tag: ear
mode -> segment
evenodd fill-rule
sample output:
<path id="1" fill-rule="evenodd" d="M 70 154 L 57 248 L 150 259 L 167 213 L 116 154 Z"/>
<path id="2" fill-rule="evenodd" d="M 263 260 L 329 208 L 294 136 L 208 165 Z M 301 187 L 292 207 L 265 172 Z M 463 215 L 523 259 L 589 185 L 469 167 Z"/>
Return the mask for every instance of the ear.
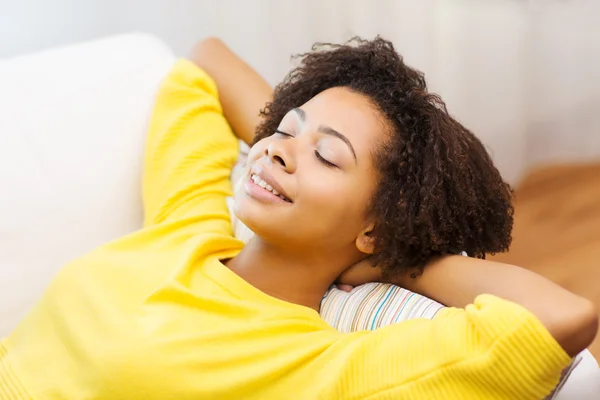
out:
<path id="1" fill-rule="evenodd" d="M 376 224 L 372 223 L 358 235 L 355 242 L 357 249 L 361 252 L 365 254 L 373 254 L 374 250 L 374 240 L 373 231 Z"/>

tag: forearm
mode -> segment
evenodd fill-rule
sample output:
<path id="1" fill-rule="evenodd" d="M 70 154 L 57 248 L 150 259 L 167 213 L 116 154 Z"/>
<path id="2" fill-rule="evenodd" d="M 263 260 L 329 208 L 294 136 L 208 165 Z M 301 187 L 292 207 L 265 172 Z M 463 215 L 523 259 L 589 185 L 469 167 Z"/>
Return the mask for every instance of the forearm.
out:
<path id="1" fill-rule="evenodd" d="M 215 81 L 217 85 L 224 115 L 237 136 L 249 144 L 253 141 L 255 130 L 261 121 L 259 112 L 272 97 L 272 88 L 260 75 L 226 46 L 221 40 L 214 38 L 208 38 L 197 44 L 192 51 L 191 60 L 206 71 Z"/>
<path id="2" fill-rule="evenodd" d="M 588 346 L 595 337 L 598 324 L 597 311 L 591 302 L 564 289 L 545 278 L 525 269 L 511 265 L 459 256 L 446 256 L 428 265 L 421 276 L 413 279 L 404 279 L 401 286 L 434 299 L 448 306 L 461 308 L 472 303 L 479 294 L 491 294 L 522 305 L 536 316 L 569 355 L 573 356 Z"/>

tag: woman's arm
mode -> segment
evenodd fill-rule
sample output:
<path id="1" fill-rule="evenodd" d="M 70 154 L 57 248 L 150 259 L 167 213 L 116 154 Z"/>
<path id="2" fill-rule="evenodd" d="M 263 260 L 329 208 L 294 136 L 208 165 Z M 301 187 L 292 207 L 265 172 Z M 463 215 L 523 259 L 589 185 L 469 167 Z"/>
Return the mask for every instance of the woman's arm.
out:
<path id="1" fill-rule="evenodd" d="M 224 199 L 231 194 L 230 174 L 238 155 L 238 141 L 222 113 L 222 108 L 217 97 L 217 89 L 211 77 L 189 60 L 179 60 L 167 75 L 160 86 L 155 100 L 146 143 L 143 184 L 143 198 L 145 218 L 145 226 L 155 225 L 168 221 L 191 219 L 203 221 L 200 225 L 196 223 L 174 224 L 173 228 L 180 232 L 190 228 L 197 233 L 200 229 L 230 235 L 231 229 L 230 217 Z"/>
<path id="2" fill-rule="evenodd" d="M 598 311 L 590 301 L 572 293 L 547 279 L 528 270 L 512 265 L 461 256 L 444 256 L 426 266 L 422 275 L 412 278 L 407 274 L 390 282 L 435 300 L 450 307 L 464 308 L 469 304 L 473 304 L 476 297 L 482 294 L 490 294 L 517 303 L 533 313 L 568 354 L 574 356 L 587 347 L 595 338 L 598 328 Z M 382 281 L 382 275 L 378 268 L 371 267 L 366 260 L 353 266 L 339 277 L 338 284 L 356 286 L 367 282 Z"/>
<path id="3" fill-rule="evenodd" d="M 259 112 L 272 97 L 273 90 L 267 82 L 253 69 L 226 46 L 219 38 L 207 38 L 196 45 L 193 50 L 190 59 L 209 74 L 216 82 L 219 94 L 219 99 L 223 108 L 223 113 L 237 137 L 249 144 L 253 141 L 256 128 L 261 121 Z"/>
<path id="4" fill-rule="evenodd" d="M 521 305 L 535 315 L 560 345 L 570 356 L 574 356 L 587 347 L 595 338 L 598 327 L 598 312 L 593 303 L 586 299 L 574 294 L 545 278 L 528 270 L 516 266 L 460 256 L 446 256 L 428 265 L 421 276 L 415 278 L 405 277 L 399 282 L 403 287 L 436 300 L 448 306 L 462 308 L 472 303 L 479 294 L 491 294 Z"/>

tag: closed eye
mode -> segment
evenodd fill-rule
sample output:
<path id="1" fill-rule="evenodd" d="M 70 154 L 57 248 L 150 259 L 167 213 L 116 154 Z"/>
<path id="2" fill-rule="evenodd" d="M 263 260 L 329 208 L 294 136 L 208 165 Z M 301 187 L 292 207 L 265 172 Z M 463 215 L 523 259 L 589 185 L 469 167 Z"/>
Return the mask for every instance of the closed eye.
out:
<path id="1" fill-rule="evenodd" d="M 315 150 L 314 153 L 317 158 L 321 162 L 325 165 L 330 168 L 339 168 L 338 166 L 332 163 L 321 156 L 317 150 Z"/>
<path id="2" fill-rule="evenodd" d="M 337 165 L 323 158 L 317 150 L 315 150 L 314 153 L 318 160 L 322 163 L 329 168 L 339 168 Z M 293 135 L 282 131 L 278 129 L 276 130 L 275 130 L 274 134 L 278 134 L 283 136 L 285 137 L 294 138 L 294 136 Z"/>
<path id="3" fill-rule="evenodd" d="M 294 136 L 288 133 L 284 132 L 280 130 L 275 130 L 274 134 L 278 134 L 288 137 L 294 137 Z"/>

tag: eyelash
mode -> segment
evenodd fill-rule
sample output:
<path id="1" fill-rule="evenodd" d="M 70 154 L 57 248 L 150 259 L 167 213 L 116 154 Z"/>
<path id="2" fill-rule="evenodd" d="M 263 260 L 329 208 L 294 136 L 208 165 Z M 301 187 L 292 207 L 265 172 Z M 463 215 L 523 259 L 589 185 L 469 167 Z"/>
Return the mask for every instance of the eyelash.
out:
<path id="1" fill-rule="evenodd" d="M 317 150 L 315 150 L 314 153 L 315 155 L 326 167 L 331 168 L 338 168 L 337 165 L 334 164 L 325 159 L 319 154 Z"/>
<path id="2" fill-rule="evenodd" d="M 314 153 L 318 160 L 326 166 L 326 167 L 331 168 L 338 168 L 338 166 L 332 163 L 321 156 L 317 150 L 315 150 Z M 279 130 L 275 130 L 275 134 L 280 134 L 287 137 L 291 137 L 293 138 L 294 136 L 285 132 Z"/>
<path id="3" fill-rule="evenodd" d="M 289 137 L 293 137 L 293 135 L 287 133 L 279 130 L 275 130 L 275 134 L 279 134 Z"/>

